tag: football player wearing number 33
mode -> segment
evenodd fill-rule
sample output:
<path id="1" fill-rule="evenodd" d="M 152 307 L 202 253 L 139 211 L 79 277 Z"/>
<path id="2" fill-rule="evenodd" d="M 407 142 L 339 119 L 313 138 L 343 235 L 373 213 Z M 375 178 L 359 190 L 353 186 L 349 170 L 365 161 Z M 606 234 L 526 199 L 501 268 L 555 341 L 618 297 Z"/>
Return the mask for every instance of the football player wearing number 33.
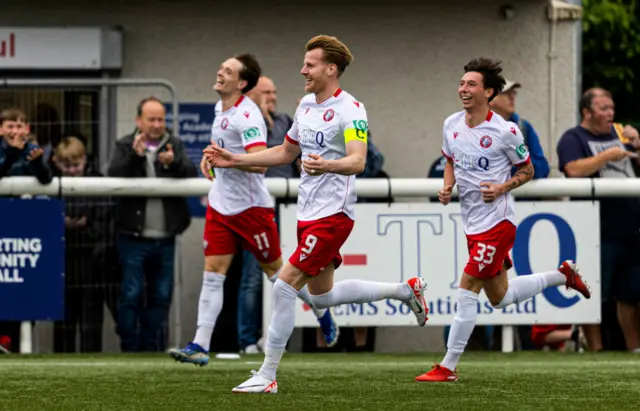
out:
<path id="1" fill-rule="evenodd" d="M 464 74 L 459 84 L 458 93 L 464 109 L 448 117 L 444 122 L 442 151 L 447 160 L 444 173 L 444 187 L 438 194 L 440 203 L 449 204 L 454 184 L 458 184 L 463 227 L 467 238 L 469 258 L 460 282 L 456 313 L 450 330 L 445 358 L 428 372 L 415 378 L 419 382 L 452 382 L 458 380 L 456 367 L 475 326 L 479 293 L 483 289 L 493 307 L 500 308 L 527 300 L 547 288 L 562 285 L 580 292 L 585 298 L 590 298 L 590 292 L 578 273 L 574 262 L 564 261 L 558 270 L 521 276 L 508 281 L 507 272 L 513 265 L 508 253 L 513 246 L 516 233 L 514 203 L 510 191 L 528 182 L 533 176 L 534 170 L 520 130 L 515 123 L 506 121 L 489 109 L 489 102 L 500 93 L 505 83 L 500 62 L 481 58 L 470 61 L 464 68 Z M 517 166 L 517 172 L 510 178 L 512 166 Z"/>
<path id="2" fill-rule="evenodd" d="M 305 91 L 309 93 L 301 101 L 296 111 L 293 124 L 283 144 L 257 153 L 238 154 L 218 146 L 204 151 L 215 168 L 240 167 L 269 167 L 292 163 L 302 153 L 302 172 L 297 205 L 297 248 L 283 268 L 273 288 L 273 311 L 269 328 L 263 366 L 250 378 L 232 390 L 238 393 L 277 393 L 276 371 L 294 327 L 295 302 L 300 290 L 307 286 L 313 305 L 318 308 L 327 308 L 343 304 L 372 302 L 389 298 L 400 300 L 411 307 L 421 327 L 426 323 L 428 310 L 423 294 L 426 284 L 421 278 L 413 278 L 401 283 L 381 283 L 358 280 L 347 280 L 334 283 L 334 271 L 343 262 L 339 251 L 354 227 L 355 175 L 364 169 L 367 149 L 367 117 L 364 105 L 339 87 L 339 79 L 351 61 L 352 55 L 346 46 L 336 38 L 322 35 L 312 38 L 307 44 L 301 73 L 305 79 Z"/>

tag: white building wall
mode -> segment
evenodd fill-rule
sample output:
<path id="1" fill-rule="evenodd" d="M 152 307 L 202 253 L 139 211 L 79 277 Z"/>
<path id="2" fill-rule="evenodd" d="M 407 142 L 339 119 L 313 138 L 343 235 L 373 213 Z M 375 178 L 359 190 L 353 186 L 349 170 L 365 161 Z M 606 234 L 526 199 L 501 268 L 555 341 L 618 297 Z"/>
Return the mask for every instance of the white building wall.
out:
<path id="1" fill-rule="evenodd" d="M 151 77 L 169 79 L 178 89 L 181 102 L 214 102 L 218 98 L 211 90 L 217 68 L 222 60 L 239 52 L 252 52 L 259 58 L 266 75 L 272 77 L 278 89 L 280 111 L 294 112 L 296 99 L 303 95 L 303 79 L 299 74 L 306 40 L 321 33 L 336 35 L 350 47 L 356 59 L 343 77 L 342 86 L 366 105 L 374 141 L 386 158 L 385 170 L 393 177 L 424 177 L 431 163 L 440 155 L 442 121 L 460 107 L 456 91 L 464 64 L 474 57 L 483 56 L 502 59 L 507 78 L 521 82 L 523 86 L 518 98 L 518 112 L 531 121 L 540 136 L 546 153 L 555 165 L 555 144 L 562 131 L 575 124 L 577 108 L 575 29 L 577 23 L 561 23 L 557 26 L 553 67 L 555 82 L 550 85 L 550 23 L 546 18 L 546 0 L 510 1 L 516 13 L 512 20 L 502 20 L 498 11 L 504 0 L 395 1 L 335 0 L 307 3 L 281 0 L 232 2 L 196 0 L 179 2 L 157 1 L 150 3 L 131 0 L 128 5 L 111 1 L 98 4 L 76 0 L 24 0 L 20 2 L 5 2 L 0 13 L 0 26 L 122 26 L 124 31 L 124 66 L 121 77 Z M 195 221 L 184 237 L 183 255 L 185 287 L 182 297 L 184 325 L 182 341 L 191 338 L 194 327 L 201 268 L 201 221 Z M 132 131 L 137 101 L 152 92 L 165 99 L 168 95 L 157 88 L 122 90 L 118 92 L 118 134 Z M 556 128 L 549 130 L 551 112 L 555 113 Z M 555 90 L 555 101 L 550 101 L 551 89 Z M 381 335 L 381 347 L 385 346 L 384 331 Z"/>

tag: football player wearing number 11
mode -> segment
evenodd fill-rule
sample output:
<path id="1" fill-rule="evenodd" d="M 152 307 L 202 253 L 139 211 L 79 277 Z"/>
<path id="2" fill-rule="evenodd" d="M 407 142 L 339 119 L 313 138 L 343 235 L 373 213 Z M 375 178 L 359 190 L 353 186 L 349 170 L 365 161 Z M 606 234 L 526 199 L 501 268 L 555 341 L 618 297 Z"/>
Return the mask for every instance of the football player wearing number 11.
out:
<path id="1" fill-rule="evenodd" d="M 421 327 L 426 323 L 428 311 L 423 294 L 427 284 L 420 278 L 413 278 L 403 283 L 381 283 L 358 280 L 347 280 L 334 283 L 334 271 L 342 262 L 340 250 L 354 226 L 355 176 L 364 169 L 367 147 L 367 117 L 364 105 L 339 87 L 339 78 L 352 60 L 352 55 L 346 46 L 334 37 L 320 35 L 308 41 L 301 74 L 305 77 L 305 91 L 310 93 L 303 98 L 294 116 L 294 122 L 283 144 L 257 153 L 237 154 L 219 147 L 204 150 L 214 167 L 262 166 L 269 167 L 292 163 L 302 152 L 303 166 L 297 208 L 298 226 L 297 230 L 298 246 L 283 268 L 273 288 L 273 312 L 269 328 L 263 366 L 250 378 L 232 390 L 237 393 L 277 393 L 276 371 L 294 327 L 295 299 L 306 283 L 314 307 L 325 308 L 351 303 L 364 303 L 390 298 L 402 301 L 411 307 Z"/>
<path id="2" fill-rule="evenodd" d="M 489 110 L 489 102 L 502 91 L 505 83 L 500 62 L 481 58 L 470 61 L 464 68 L 464 74 L 459 85 L 458 93 L 464 110 L 449 116 L 444 122 L 442 151 L 447 160 L 444 173 L 444 188 L 438 193 L 440 202 L 445 206 L 450 202 L 453 186 L 457 183 L 460 196 L 461 213 L 470 256 L 461 279 L 457 301 L 457 310 L 450 330 L 445 358 L 428 372 L 415 378 L 419 382 L 450 382 L 458 380 L 456 367 L 475 326 L 479 293 L 483 289 L 493 307 L 502 308 L 528 299 L 550 287 L 564 285 L 577 291 L 586 298 L 590 298 L 590 292 L 578 273 L 574 262 L 564 261 L 558 270 L 521 276 L 508 280 L 507 271 L 513 265 L 508 253 L 513 246 L 516 233 L 514 203 L 510 191 L 528 182 L 533 176 L 534 170 L 520 130 L 515 123 L 507 121 Z M 512 165 L 517 166 L 517 172 L 510 178 Z"/>

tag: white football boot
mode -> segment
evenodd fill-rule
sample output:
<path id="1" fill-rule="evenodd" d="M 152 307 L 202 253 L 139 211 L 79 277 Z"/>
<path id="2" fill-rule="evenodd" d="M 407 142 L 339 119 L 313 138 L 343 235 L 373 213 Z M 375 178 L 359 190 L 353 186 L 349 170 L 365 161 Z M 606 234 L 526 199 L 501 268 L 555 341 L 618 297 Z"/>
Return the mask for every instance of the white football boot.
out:
<path id="1" fill-rule="evenodd" d="M 272 381 L 259 375 L 257 371 L 251 370 L 252 377 L 243 383 L 239 385 L 232 390 L 232 393 L 263 393 L 276 394 L 278 391 L 277 381 Z"/>
<path id="2" fill-rule="evenodd" d="M 415 314 L 417 322 L 419 326 L 424 326 L 429 317 L 427 317 L 429 310 L 424 297 L 424 292 L 427 287 L 426 281 L 423 278 L 415 277 L 406 281 L 407 286 L 412 290 L 412 295 L 407 304 Z"/>

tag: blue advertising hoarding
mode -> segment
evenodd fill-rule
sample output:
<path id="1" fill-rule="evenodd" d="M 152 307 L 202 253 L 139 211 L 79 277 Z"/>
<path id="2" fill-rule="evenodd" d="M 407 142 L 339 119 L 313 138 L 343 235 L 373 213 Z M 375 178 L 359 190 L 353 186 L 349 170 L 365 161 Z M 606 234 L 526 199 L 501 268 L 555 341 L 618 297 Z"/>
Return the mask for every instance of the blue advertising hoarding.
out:
<path id="1" fill-rule="evenodd" d="M 64 291 L 65 287 L 64 206 L 63 201 L 55 199 L 0 199 L 0 211 L 3 216 L 0 228 L 0 320 L 23 321 L 46 320 L 64 320 Z"/>
<path id="2" fill-rule="evenodd" d="M 196 166 L 199 176 L 204 178 L 200 171 L 200 163 L 202 156 L 202 150 L 209 144 L 212 124 L 215 116 L 215 103 L 179 103 L 179 124 L 178 133 L 185 146 L 187 155 L 193 162 Z M 207 196 L 201 197 L 190 197 L 188 200 L 192 217 L 204 217 L 206 212 L 207 202 Z M 175 129 L 173 125 L 172 104 L 165 103 L 167 115 L 166 117 L 167 127 Z"/>

